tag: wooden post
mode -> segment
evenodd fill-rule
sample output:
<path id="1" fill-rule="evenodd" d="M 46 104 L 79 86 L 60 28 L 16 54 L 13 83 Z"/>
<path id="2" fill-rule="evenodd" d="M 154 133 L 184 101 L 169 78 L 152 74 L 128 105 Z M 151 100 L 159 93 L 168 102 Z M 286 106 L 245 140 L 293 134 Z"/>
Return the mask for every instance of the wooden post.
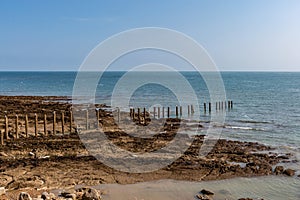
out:
<path id="1" fill-rule="evenodd" d="M 188 115 L 190 115 L 190 105 L 188 105 Z"/>
<path id="2" fill-rule="evenodd" d="M 158 107 L 158 118 L 160 118 L 160 107 Z"/>
<path id="3" fill-rule="evenodd" d="M 223 108 L 223 100 L 221 103 L 221 108 L 223 111 L 224 106 Z"/>
<path id="4" fill-rule="evenodd" d="M 87 108 L 86 113 L 86 130 L 90 129 L 89 128 L 89 112 Z"/>
<path id="5" fill-rule="evenodd" d="M 54 110 L 53 115 L 53 135 L 56 135 L 56 113 Z"/>
<path id="6" fill-rule="evenodd" d="M 132 112 L 132 118 L 134 122 L 135 119 L 135 109 L 133 107 Z"/>
<path id="7" fill-rule="evenodd" d="M 143 115 L 145 123 L 146 123 L 146 108 L 144 106 L 143 111 Z"/>
<path id="8" fill-rule="evenodd" d="M 8 133 L 8 118 L 9 117 L 5 116 L 5 137 L 8 141 L 9 138 Z"/>
<path id="9" fill-rule="evenodd" d="M 182 116 L 182 106 L 180 106 L 180 116 Z"/>
<path id="10" fill-rule="evenodd" d="M 230 108 L 230 101 L 228 101 L 228 111 Z"/>
<path id="11" fill-rule="evenodd" d="M 140 109 L 139 107 L 138 110 L 138 119 L 139 125 L 141 123 L 141 119 L 140 114 L 141 116 Z"/>
<path id="12" fill-rule="evenodd" d="M 192 104 L 191 107 L 191 113 L 194 114 L 194 108 Z"/>
<path id="13" fill-rule="evenodd" d="M 0 138 L 1 142 L 1 145 L 4 145 L 4 131 L 3 133 L 1 129 L 0 131 L 1 139 Z"/>
<path id="14" fill-rule="evenodd" d="M 44 115 L 44 135 L 47 136 L 48 136 L 47 129 L 47 116 L 45 112 Z"/>
<path id="15" fill-rule="evenodd" d="M 218 103 L 216 101 L 216 110 L 218 110 Z"/>
<path id="16" fill-rule="evenodd" d="M 62 133 L 64 136 L 65 132 L 65 127 L 64 129 L 65 124 L 64 115 L 64 111 L 62 111 L 61 114 L 62 130 Z"/>
<path id="17" fill-rule="evenodd" d="M 38 133 L 38 116 L 35 112 L 35 137 L 37 137 Z"/>
<path id="18" fill-rule="evenodd" d="M 166 117 L 165 116 L 165 109 L 166 108 L 162 107 L 162 118 Z"/>
<path id="19" fill-rule="evenodd" d="M 69 115 L 70 121 L 69 127 L 70 131 L 70 135 L 72 132 L 72 128 L 73 118 L 73 114 L 71 110 L 70 112 L 70 117 Z M 98 119 L 98 123 L 99 125 L 99 121 Z M 99 115 L 99 112 L 98 113 Z"/>
<path id="20" fill-rule="evenodd" d="M 231 101 L 230 105 L 231 103 L 231 110 L 233 107 L 233 101 Z"/>
<path id="21" fill-rule="evenodd" d="M 178 118 L 178 106 L 176 106 L 176 118 Z"/>
<path id="22" fill-rule="evenodd" d="M 219 111 L 221 108 L 221 103 L 219 101 Z"/>
<path id="23" fill-rule="evenodd" d="M 209 113 L 211 113 L 211 102 L 209 102 Z"/>
<path id="24" fill-rule="evenodd" d="M 120 123 L 121 118 L 121 114 L 119 106 L 117 109 L 118 111 L 118 123 Z"/>
<path id="25" fill-rule="evenodd" d="M 156 115 L 156 107 L 152 108 L 154 109 L 153 112 L 154 110 L 153 117 L 154 119 Z"/>
<path id="26" fill-rule="evenodd" d="M 98 109 L 96 109 L 96 113 L 97 123 L 97 129 L 99 129 L 100 125 L 99 123 L 100 119 L 100 110 Z"/>
<path id="27" fill-rule="evenodd" d="M 206 103 L 204 103 L 204 113 L 206 113 Z"/>
<path id="28" fill-rule="evenodd" d="M 26 113 L 25 118 L 25 137 L 28 138 L 28 116 Z"/>
<path id="29" fill-rule="evenodd" d="M 19 132 L 18 123 L 19 119 L 18 121 L 18 115 L 16 115 L 15 126 L 16 135 L 16 139 L 20 138 L 19 137 Z"/>
<path id="30" fill-rule="evenodd" d="M 167 118 L 170 118 L 170 107 L 168 107 L 167 110 Z"/>

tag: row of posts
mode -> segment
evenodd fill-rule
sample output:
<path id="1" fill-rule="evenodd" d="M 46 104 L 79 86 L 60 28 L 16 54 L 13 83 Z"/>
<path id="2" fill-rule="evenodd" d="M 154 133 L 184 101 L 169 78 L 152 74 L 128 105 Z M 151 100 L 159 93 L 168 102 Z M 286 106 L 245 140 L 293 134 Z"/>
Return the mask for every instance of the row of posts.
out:
<path id="1" fill-rule="evenodd" d="M 0 144 L 4 146 L 4 139 L 8 140 L 9 138 L 9 121 L 8 116 L 5 116 L 4 120 L 4 124 L 5 126 L 4 131 L 0 131 L 0 136 L 1 134 L 0 140 Z M 15 127 L 14 125 L 15 131 L 15 138 L 18 139 L 19 137 L 19 130 L 20 132 L 19 125 L 19 116 L 15 114 Z M 65 112 L 61 112 L 61 133 L 65 135 L 65 125 L 66 127 L 65 120 Z M 53 125 L 52 127 L 53 135 L 55 135 L 57 131 L 56 124 L 57 126 L 57 115 L 55 111 L 53 113 Z M 36 138 L 38 135 L 38 116 L 35 112 L 34 117 L 34 132 Z M 44 129 L 43 131 L 45 136 L 48 136 L 47 123 L 47 114 L 43 114 L 43 121 Z M 29 124 L 28 116 L 26 113 L 25 118 L 25 136 L 27 139 L 29 132 L 29 128 L 28 124 Z M 73 119 L 73 115 L 71 110 L 69 113 L 69 117 L 70 121 L 69 126 L 70 133 L 72 133 Z"/>
<path id="2" fill-rule="evenodd" d="M 165 118 L 165 113 L 167 118 L 170 118 L 171 114 L 171 110 L 170 107 L 167 107 L 166 110 L 168 112 L 165 112 L 165 107 L 153 107 L 153 117 L 156 118 Z M 229 102 L 223 101 L 221 102 L 216 102 L 216 111 L 223 110 L 229 110 L 233 108 L 233 101 L 227 101 Z M 137 113 L 137 117 L 143 116 L 144 119 L 146 119 L 146 107 L 145 109 L 144 107 L 142 111 L 141 108 L 137 108 L 137 110 L 134 108 L 130 108 L 130 117 L 133 119 L 135 119 Z M 203 106 L 204 113 L 207 113 L 207 110 L 210 114 L 212 111 L 212 103 L 210 102 L 208 103 L 204 103 Z M 178 117 L 183 115 L 183 110 L 182 106 L 176 106 L 175 109 L 175 115 L 178 119 Z M 195 113 L 193 105 L 188 105 L 187 108 L 188 115 L 192 115 Z"/>

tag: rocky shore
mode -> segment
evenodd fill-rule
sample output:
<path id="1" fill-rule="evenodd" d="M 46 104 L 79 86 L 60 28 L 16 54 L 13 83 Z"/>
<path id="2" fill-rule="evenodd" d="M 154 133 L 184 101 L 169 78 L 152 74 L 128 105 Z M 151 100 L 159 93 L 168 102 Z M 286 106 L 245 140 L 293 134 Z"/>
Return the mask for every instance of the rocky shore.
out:
<path id="1" fill-rule="evenodd" d="M 0 188 L 6 192 L 0 199 L 14 199 L 27 200 L 32 197 L 42 199 L 98 199 L 86 197 L 86 191 L 95 191 L 87 188 L 80 192 L 73 189 L 79 185 L 91 186 L 109 183 L 126 184 L 165 179 L 196 181 L 218 180 L 239 177 L 265 176 L 270 175 L 295 176 L 295 170 L 287 169 L 280 165 L 281 162 L 289 162 L 291 155 L 287 154 L 283 155 L 274 152 L 272 148 L 258 143 L 222 140 L 218 140 L 211 152 L 205 157 L 199 157 L 199 151 L 204 139 L 204 135 L 193 136 L 193 141 L 185 153 L 171 164 L 153 172 L 143 173 L 130 173 L 118 171 L 105 165 L 90 155 L 80 139 L 79 135 L 75 133 L 62 135 L 62 134 L 44 136 L 41 134 L 37 137 L 26 138 L 21 131 L 19 139 L 12 137 L 4 146 L 0 146 Z M 151 152 L 167 145 L 176 136 L 178 122 L 181 122 L 181 126 L 187 126 L 184 120 L 170 119 L 165 122 L 164 130 L 150 138 L 138 138 L 121 131 L 114 122 L 114 119 L 106 109 L 100 109 L 101 127 L 110 141 L 121 148 L 133 152 Z M 64 110 L 71 110 L 68 97 L 0 97 L 0 111 L 2 116 L 6 114 L 12 116 L 20 113 L 32 111 L 39 113 Z M 63 195 L 54 197 L 50 192 L 56 189 L 73 190 L 68 197 Z M 213 199 L 212 195 L 201 193 L 195 195 L 195 199 Z M 27 194 L 18 195 L 22 192 L 31 191 L 36 193 L 29 198 Z M 0 129 L 4 129 L 2 119 L 0 121 Z M 180 137 L 191 137 L 183 133 Z M 8 195 L 18 193 L 12 198 Z M 201 122 L 195 125 L 201 128 Z M 153 120 L 153 124 L 161 122 Z M 101 192 L 97 191 L 100 199 Z"/>

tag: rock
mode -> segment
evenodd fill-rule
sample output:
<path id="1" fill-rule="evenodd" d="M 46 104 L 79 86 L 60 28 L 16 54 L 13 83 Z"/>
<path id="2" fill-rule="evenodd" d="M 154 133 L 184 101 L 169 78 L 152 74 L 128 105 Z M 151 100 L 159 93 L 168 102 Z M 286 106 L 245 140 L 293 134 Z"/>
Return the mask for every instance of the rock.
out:
<path id="1" fill-rule="evenodd" d="M 29 194 L 25 192 L 21 192 L 19 195 L 19 196 L 18 200 L 32 200 L 32 199 Z"/>
<path id="2" fill-rule="evenodd" d="M 96 189 L 87 187 L 82 188 L 78 189 L 77 188 L 76 193 L 77 199 L 88 200 L 100 200 L 102 199 L 100 194 Z"/>
<path id="3" fill-rule="evenodd" d="M 213 200 L 212 197 L 211 197 L 207 195 L 202 194 L 198 194 L 197 196 L 196 194 L 197 199 L 202 200 Z"/>
<path id="4" fill-rule="evenodd" d="M 295 174 L 295 170 L 289 169 L 285 169 L 287 170 L 284 170 L 283 174 L 284 174 L 288 176 L 294 176 Z"/>
<path id="5" fill-rule="evenodd" d="M 204 195 L 214 195 L 214 193 L 208 190 L 204 189 L 203 189 L 199 192 L 202 193 Z"/>
<path id="6" fill-rule="evenodd" d="M 62 191 L 61 196 L 67 199 L 76 200 L 76 196 L 77 198 L 76 194 L 67 192 L 63 192 Z"/>
<path id="7" fill-rule="evenodd" d="M 41 196 L 42 199 L 45 200 L 55 200 L 56 198 L 55 194 L 51 193 L 43 192 Z"/>
<path id="8" fill-rule="evenodd" d="M 274 170 L 274 173 L 277 175 L 282 174 L 284 171 L 284 167 L 282 166 L 276 166 Z"/>
<path id="9" fill-rule="evenodd" d="M 3 195 L 7 194 L 6 193 L 6 191 L 4 187 L 0 187 L 0 196 Z"/>

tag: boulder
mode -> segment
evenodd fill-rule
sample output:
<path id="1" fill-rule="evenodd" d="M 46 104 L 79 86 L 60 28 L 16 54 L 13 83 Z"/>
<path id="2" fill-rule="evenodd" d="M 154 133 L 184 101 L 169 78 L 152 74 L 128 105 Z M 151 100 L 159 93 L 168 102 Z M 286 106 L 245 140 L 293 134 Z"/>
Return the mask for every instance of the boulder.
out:
<path id="1" fill-rule="evenodd" d="M 199 192 L 202 193 L 204 195 L 214 195 L 214 193 L 208 190 L 204 189 L 203 189 Z"/>
<path id="2" fill-rule="evenodd" d="M 56 198 L 55 194 L 51 193 L 43 192 L 41 196 L 42 199 L 45 200 L 55 200 Z"/>
<path id="3" fill-rule="evenodd" d="M 284 174 L 288 176 L 294 176 L 295 174 L 295 170 L 289 169 L 285 169 L 287 170 L 284 170 L 283 174 Z"/>
<path id="4" fill-rule="evenodd" d="M 277 175 L 282 174 L 284 171 L 284 167 L 282 166 L 276 166 L 274 170 L 274 173 Z"/>
<path id="5" fill-rule="evenodd" d="M 200 200 L 213 200 L 211 196 L 201 194 L 197 194 L 199 195 L 196 195 L 196 198 Z"/>
<path id="6" fill-rule="evenodd" d="M 19 195 L 19 196 L 18 200 L 32 200 L 32 199 L 29 194 L 25 192 L 21 192 Z"/>
<path id="7" fill-rule="evenodd" d="M 84 188 L 77 189 L 76 192 L 77 199 L 86 200 L 100 200 L 102 199 L 100 194 L 96 189 L 88 187 L 84 187 Z"/>

